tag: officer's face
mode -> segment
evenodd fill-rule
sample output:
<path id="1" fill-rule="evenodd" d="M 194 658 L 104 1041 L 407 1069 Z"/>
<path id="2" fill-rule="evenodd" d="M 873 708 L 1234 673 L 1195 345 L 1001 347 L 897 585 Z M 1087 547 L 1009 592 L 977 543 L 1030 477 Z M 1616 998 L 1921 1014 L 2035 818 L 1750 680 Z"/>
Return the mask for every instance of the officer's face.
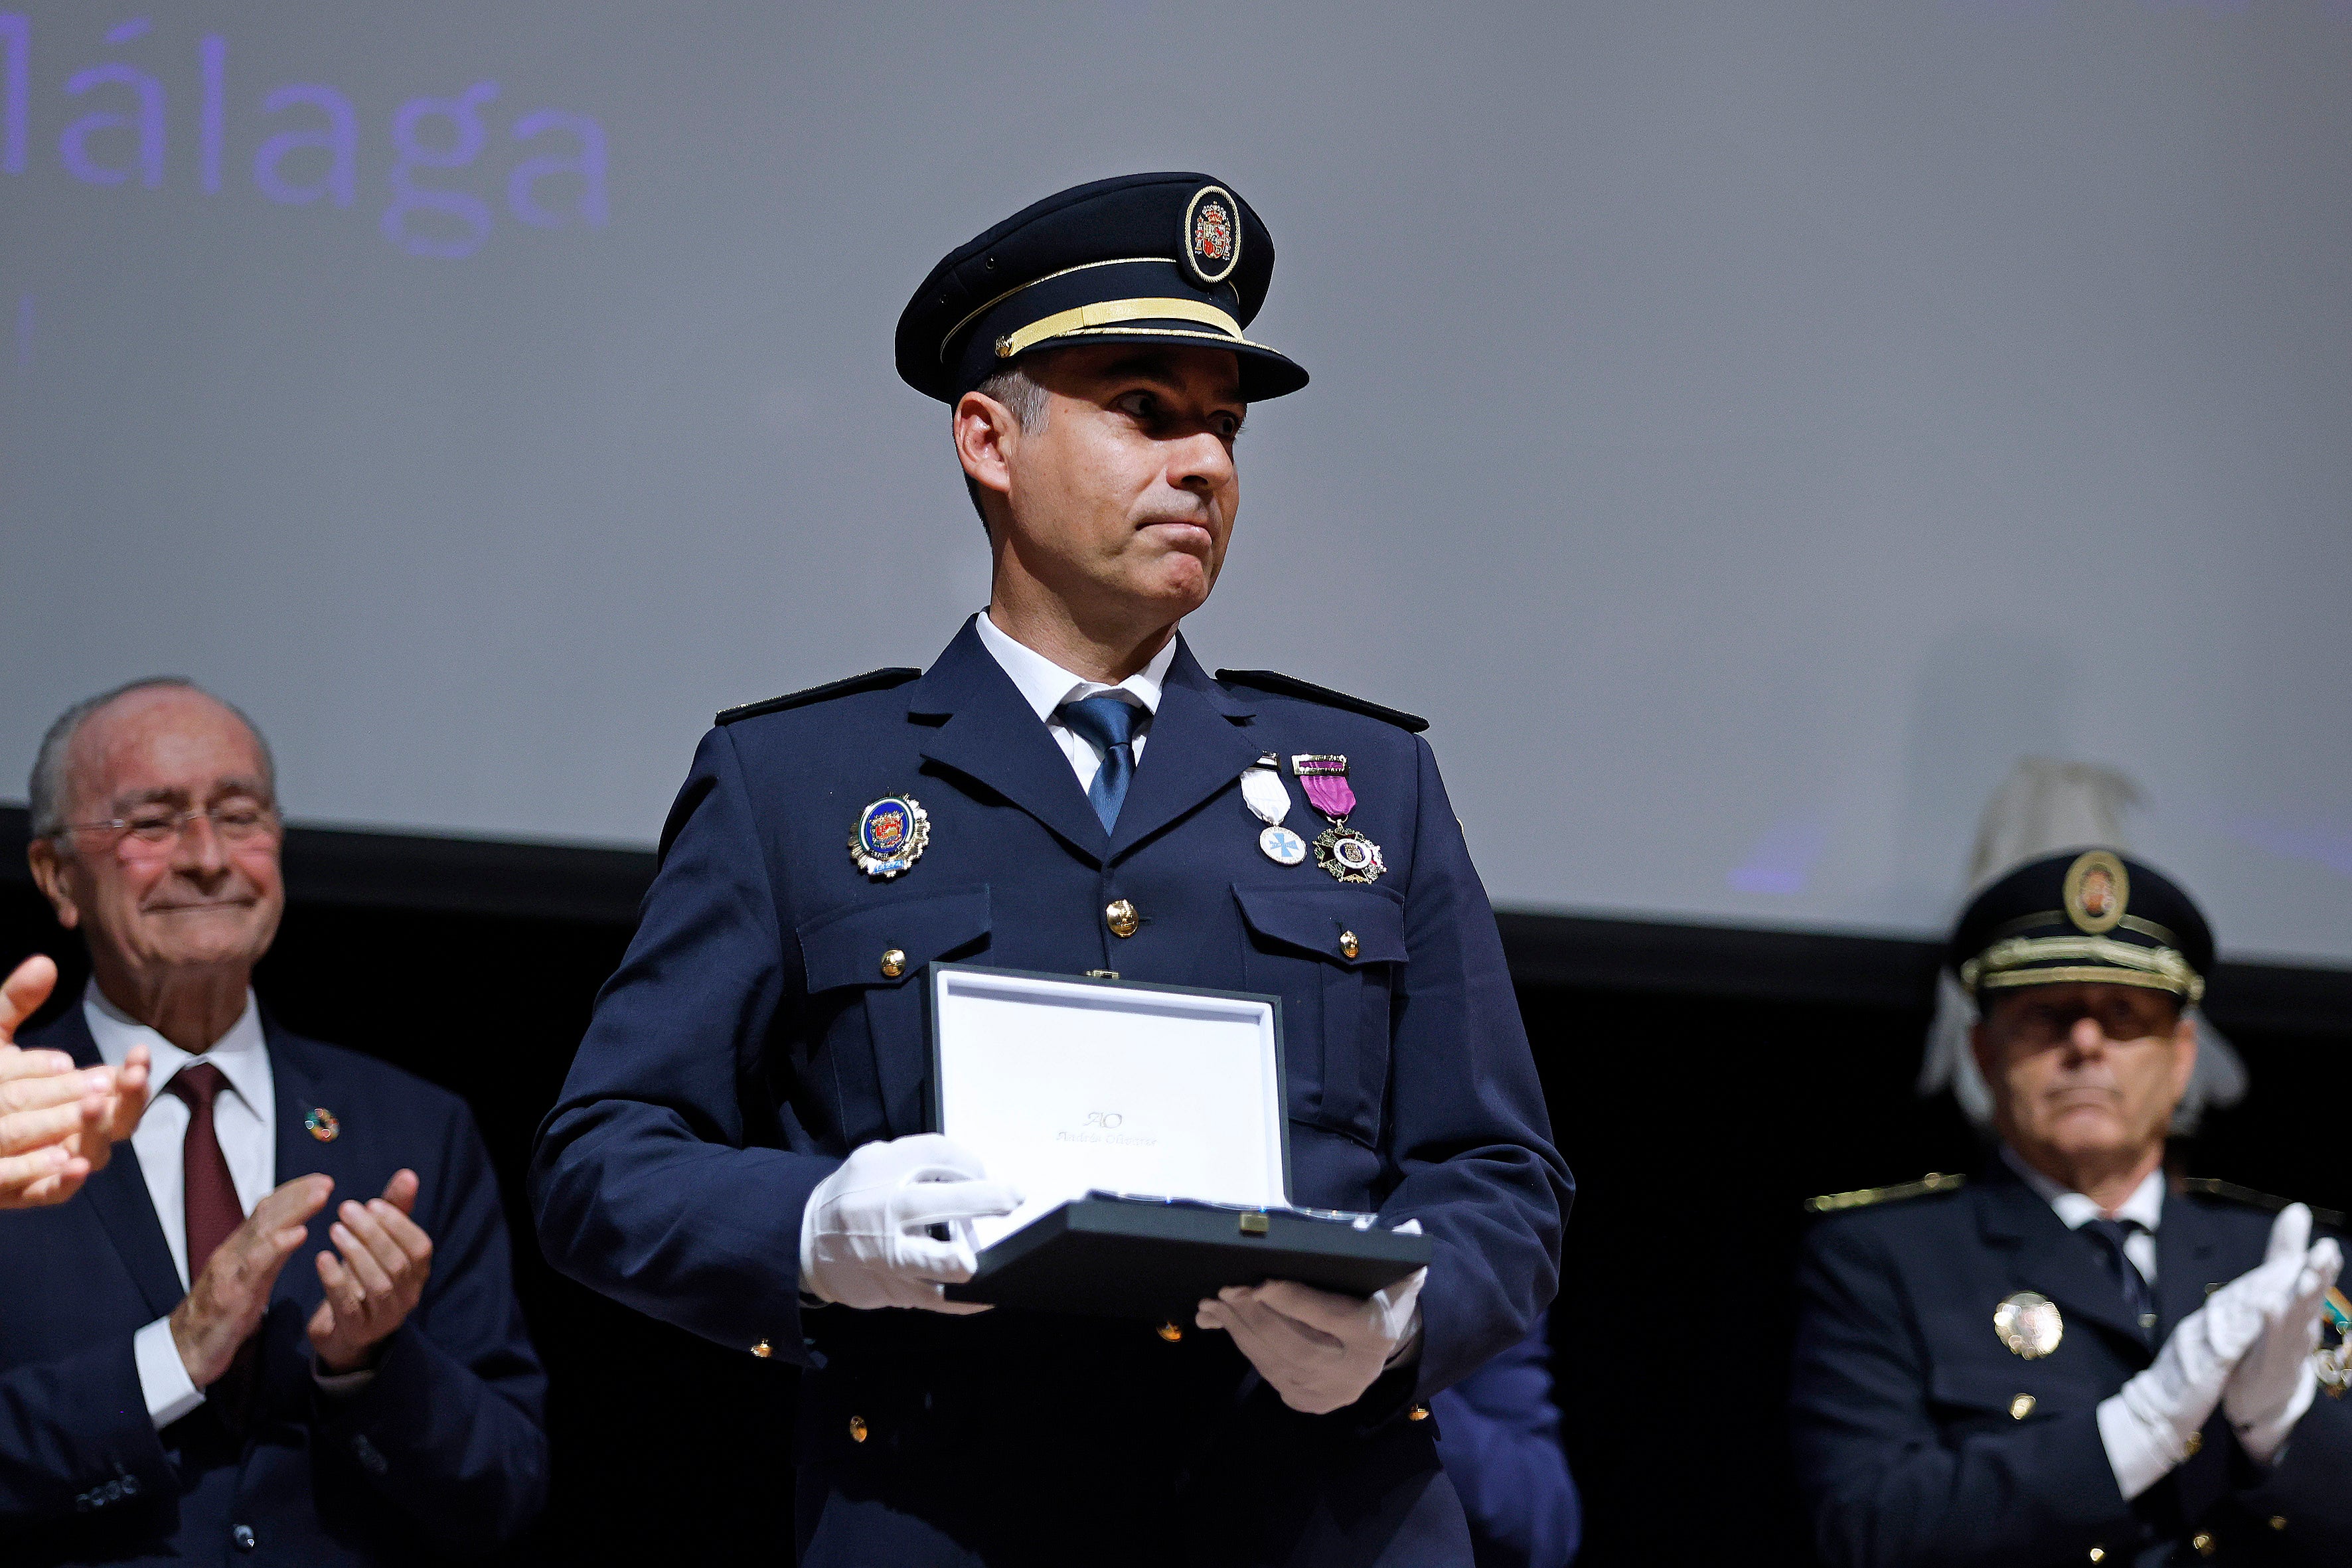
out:
<path id="1" fill-rule="evenodd" d="M 2028 987 L 1995 995 L 1974 1033 L 1977 1059 L 1994 1099 L 1996 1122 L 2004 1139 L 2036 1165 L 2092 1158 L 2137 1156 L 2159 1147 L 2195 1061 L 2195 1028 L 2168 994 L 2129 985 L 2073 984 Z"/>
<path id="2" fill-rule="evenodd" d="M 101 977 L 124 976 L 142 988 L 176 970 L 250 968 L 268 948 L 283 910 L 278 827 L 260 746 L 238 716 L 208 696 L 183 689 L 146 689 L 122 697 L 85 720 L 68 752 L 66 816 L 73 823 L 116 821 L 148 826 L 82 827 L 33 847 L 34 869 L 65 926 L 82 930 Z M 167 837 L 163 828 L 189 811 L 218 814 L 187 817 Z"/>
<path id="3" fill-rule="evenodd" d="M 1005 495 L 1009 518 L 998 548 L 1008 565 L 1084 615 L 1131 616 L 1156 626 L 1170 624 L 1205 601 L 1222 568 L 1239 498 L 1234 448 L 1244 415 L 1234 355 L 1222 351 L 1106 344 L 1065 349 L 1041 357 L 1028 373 L 1046 392 L 1045 417 L 1002 432 L 983 472 L 966 462 L 979 482 Z"/>

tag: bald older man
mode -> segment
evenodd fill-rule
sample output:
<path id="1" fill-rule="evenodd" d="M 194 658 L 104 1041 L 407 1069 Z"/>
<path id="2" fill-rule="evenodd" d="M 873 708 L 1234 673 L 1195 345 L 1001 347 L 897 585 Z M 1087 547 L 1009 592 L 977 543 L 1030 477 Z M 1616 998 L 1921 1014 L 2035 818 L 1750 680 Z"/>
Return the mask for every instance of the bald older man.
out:
<path id="1" fill-rule="evenodd" d="M 511 1290 L 509 1247 L 492 1175 L 470 1115 L 458 1099 L 368 1058 L 286 1033 L 259 1010 L 250 982 L 284 910 L 273 765 L 263 738 L 237 710 L 182 679 L 150 679 L 76 704 L 47 732 L 31 780 L 32 870 L 64 926 L 86 939 L 93 978 L 79 1003 L 21 1045 L 61 1053 L 86 1073 L 151 1061 L 154 1092 L 126 1149 L 62 1205 L 0 1216 L 0 1531 L 9 1563 L 269 1562 L 313 1565 L 436 1562 L 492 1551 L 528 1525 L 545 1497 L 544 1379 Z"/>

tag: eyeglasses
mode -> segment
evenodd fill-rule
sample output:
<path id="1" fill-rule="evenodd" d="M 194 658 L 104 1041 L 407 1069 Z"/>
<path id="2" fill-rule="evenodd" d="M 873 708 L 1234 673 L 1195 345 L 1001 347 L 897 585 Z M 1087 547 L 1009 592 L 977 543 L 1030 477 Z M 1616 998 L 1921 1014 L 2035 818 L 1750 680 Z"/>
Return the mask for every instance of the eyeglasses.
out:
<path id="1" fill-rule="evenodd" d="M 278 825 L 274 808 L 251 801 L 233 801 L 207 808 L 176 810 L 162 807 L 142 808 L 124 817 L 67 825 L 67 831 L 115 831 L 142 846 L 163 847 L 175 842 L 194 820 L 207 819 L 226 843 L 244 844 L 274 833 Z"/>

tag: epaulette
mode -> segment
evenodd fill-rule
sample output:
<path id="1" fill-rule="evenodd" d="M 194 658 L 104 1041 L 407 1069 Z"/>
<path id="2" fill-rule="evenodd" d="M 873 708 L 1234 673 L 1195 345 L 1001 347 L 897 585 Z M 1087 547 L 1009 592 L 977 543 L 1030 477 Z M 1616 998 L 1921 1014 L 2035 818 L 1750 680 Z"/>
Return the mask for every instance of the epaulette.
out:
<path id="1" fill-rule="evenodd" d="M 2180 1183 L 2183 1191 L 2252 1206 L 2274 1214 L 2284 1209 L 2293 1201 L 2215 1178 L 2186 1177 Z M 2313 1206 L 2312 1213 L 2315 1225 L 2339 1231 L 2347 1229 L 2347 1217 L 2342 1212 Z"/>
<path id="2" fill-rule="evenodd" d="M 1244 686 L 1323 703 L 1392 723 L 1411 732 L 1419 733 L 1430 727 L 1425 719 L 1271 671 L 1218 669 L 1214 677 L 1222 684 Z"/>
<path id="3" fill-rule="evenodd" d="M 923 672 L 919 668 L 890 667 L 798 691 L 723 710 L 715 715 L 714 724 L 726 725 L 736 721 L 864 691 L 891 688 L 919 677 Z"/>
<path id="4" fill-rule="evenodd" d="M 1826 1194 L 1807 1199 L 1803 1207 L 1809 1214 L 1829 1214 L 1958 1190 L 1967 1183 L 1965 1174 L 1931 1173 L 1916 1181 L 1897 1184 Z"/>

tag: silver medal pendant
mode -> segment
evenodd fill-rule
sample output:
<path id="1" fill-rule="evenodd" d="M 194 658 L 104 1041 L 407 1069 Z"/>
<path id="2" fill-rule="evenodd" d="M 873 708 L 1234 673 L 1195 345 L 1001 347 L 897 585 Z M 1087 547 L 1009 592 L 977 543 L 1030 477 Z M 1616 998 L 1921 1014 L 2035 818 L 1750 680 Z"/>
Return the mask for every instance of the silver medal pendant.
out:
<path id="1" fill-rule="evenodd" d="M 1268 858 L 1282 866 L 1297 866 L 1304 861 L 1307 854 L 1307 845 L 1297 834 L 1279 824 L 1266 826 L 1259 836 L 1259 846 Z"/>
<path id="2" fill-rule="evenodd" d="M 1387 869 L 1381 850 L 1376 843 L 1360 832 L 1337 823 L 1318 836 L 1313 846 L 1318 866 L 1341 882 L 1366 883 L 1376 881 Z"/>

